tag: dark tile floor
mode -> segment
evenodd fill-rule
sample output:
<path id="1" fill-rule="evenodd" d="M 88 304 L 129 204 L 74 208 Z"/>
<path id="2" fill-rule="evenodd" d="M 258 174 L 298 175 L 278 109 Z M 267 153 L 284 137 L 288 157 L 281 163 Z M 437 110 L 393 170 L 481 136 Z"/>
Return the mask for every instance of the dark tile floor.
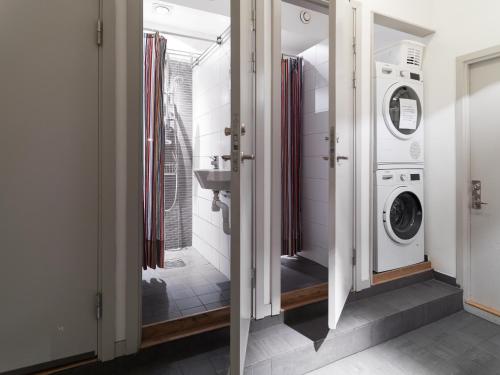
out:
<path id="1" fill-rule="evenodd" d="M 144 325 L 183 317 L 229 305 L 230 287 L 229 279 L 208 262 L 196 249 L 192 247 L 174 251 L 166 251 L 166 269 L 148 269 L 142 273 L 142 319 Z"/>
<path id="2" fill-rule="evenodd" d="M 149 375 L 227 375 L 227 370 L 229 366 L 229 328 L 223 329 L 190 337 L 143 350 L 136 354 L 118 358 L 108 362 L 100 362 L 61 372 L 65 375 Z"/>
<path id="3" fill-rule="evenodd" d="M 475 374 L 479 375 L 500 374 L 500 326 L 494 324 L 463 311 L 364 351 L 338 361 L 317 371 L 310 373 L 316 375 L 354 374 L 387 375 L 426 374 L 430 375 L 453 374 Z"/>
<path id="4" fill-rule="evenodd" d="M 340 360 L 314 372 L 309 375 L 351 375 L 355 374 L 384 375 L 441 375 L 448 374 L 461 375 L 472 374 L 477 375 L 500 374 L 500 327 L 463 311 L 366 350 Z M 229 361 L 229 329 L 223 329 L 144 350 L 135 355 L 119 358 L 113 361 L 88 365 L 77 369 L 68 370 L 61 373 L 65 375 L 96 374 L 119 374 L 130 375 L 140 374 L 185 375 L 205 375 L 226 374 Z M 261 370 L 254 369 L 247 374 L 254 375 L 258 374 L 265 375 L 275 372 L 270 366 L 262 366 Z M 275 344 L 279 344 L 280 340 L 290 338 L 280 337 L 268 337 Z M 270 349 L 279 350 L 279 346 L 274 345 Z"/>
<path id="5" fill-rule="evenodd" d="M 328 282 L 328 269 L 322 265 L 300 256 L 289 257 L 287 256 L 281 256 L 281 289 L 282 293 L 304 288 L 323 283 Z"/>

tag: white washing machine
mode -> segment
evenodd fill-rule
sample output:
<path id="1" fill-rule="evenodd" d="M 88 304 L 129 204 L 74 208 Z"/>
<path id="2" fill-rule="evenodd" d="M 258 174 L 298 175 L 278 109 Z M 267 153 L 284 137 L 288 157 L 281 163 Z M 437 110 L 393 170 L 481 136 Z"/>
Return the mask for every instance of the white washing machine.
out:
<path id="1" fill-rule="evenodd" d="M 423 80 L 422 73 L 417 70 L 411 70 L 386 63 L 376 62 L 375 67 L 375 107 L 374 111 L 375 119 L 375 159 L 376 169 L 395 168 L 405 168 L 409 165 L 419 165 L 424 163 L 424 137 L 423 114 Z"/>
<path id="2" fill-rule="evenodd" d="M 376 170 L 376 188 L 375 227 L 374 271 L 381 272 L 419 263 L 424 261 L 424 232 L 423 169 L 400 169 L 396 170 Z"/>

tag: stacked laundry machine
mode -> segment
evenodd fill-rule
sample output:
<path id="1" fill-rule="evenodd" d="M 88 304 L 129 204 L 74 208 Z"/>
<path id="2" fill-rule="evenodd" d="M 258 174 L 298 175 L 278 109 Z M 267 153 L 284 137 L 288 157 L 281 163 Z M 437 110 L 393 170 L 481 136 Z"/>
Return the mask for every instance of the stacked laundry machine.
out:
<path id="1" fill-rule="evenodd" d="M 396 46 L 375 54 L 376 60 L 374 68 L 374 122 L 375 126 L 374 163 L 375 182 L 374 191 L 374 237 L 375 241 L 373 266 L 376 273 L 403 267 L 424 261 L 424 190 L 423 186 L 424 166 L 423 77 L 421 68 L 423 51 L 423 45 L 409 41 L 404 41 Z"/>

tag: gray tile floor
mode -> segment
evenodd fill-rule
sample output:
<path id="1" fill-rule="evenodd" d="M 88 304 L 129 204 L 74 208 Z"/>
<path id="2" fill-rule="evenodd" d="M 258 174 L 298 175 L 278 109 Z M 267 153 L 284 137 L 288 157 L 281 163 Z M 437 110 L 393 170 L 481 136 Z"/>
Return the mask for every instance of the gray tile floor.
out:
<path id="1" fill-rule="evenodd" d="M 328 281 L 328 269 L 322 265 L 300 256 L 289 257 L 287 256 L 281 256 L 281 289 L 282 293 L 304 288 L 323 283 Z"/>
<path id="2" fill-rule="evenodd" d="M 475 374 L 479 375 L 500 374 L 500 327 L 487 321 L 463 311 L 384 343 L 338 361 L 319 370 L 309 373 L 313 375 L 358 374 L 410 375 Z"/>
<path id="3" fill-rule="evenodd" d="M 229 279 L 208 262 L 195 248 L 190 247 L 179 250 L 165 252 L 167 268 L 154 270 L 149 268 L 142 272 L 142 317 L 144 325 L 178 318 L 215 309 L 220 307 L 229 305 L 230 285 Z M 186 265 L 180 267 L 175 267 L 183 263 Z"/>
<path id="4" fill-rule="evenodd" d="M 500 374 L 500 327 L 463 311 L 446 318 L 336 362 L 319 370 L 309 373 L 311 375 L 355 375 L 359 374 L 380 375 L 445 375 L 449 374 L 460 375 L 470 374 L 479 375 Z M 89 374 L 98 375 L 121 374 L 128 375 L 145 374 L 182 375 L 205 375 L 226 374 L 229 361 L 229 329 L 223 329 L 218 331 L 208 333 L 180 340 L 144 350 L 135 355 L 122 357 L 110 362 L 92 364 L 79 368 L 67 370 L 62 374 L 72 375 Z M 273 372 L 267 361 L 263 366 L 253 369 L 244 375 L 268 375 Z M 280 337 L 276 337 L 269 348 L 279 350 Z"/>

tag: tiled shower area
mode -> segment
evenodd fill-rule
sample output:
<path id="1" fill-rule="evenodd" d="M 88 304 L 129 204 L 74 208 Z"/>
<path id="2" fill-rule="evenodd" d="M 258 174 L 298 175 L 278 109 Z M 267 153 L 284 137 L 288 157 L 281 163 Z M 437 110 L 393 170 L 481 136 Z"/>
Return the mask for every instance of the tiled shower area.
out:
<path id="1" fill-rule="evenodd" d="M 221 212 L 212 212 L 213 192 L 200 187 L 192 170 L 214 168 L 211 162 L 214 156 L 219 157 L 219 169 L 230 168 L 219 156 L 228 153 L 229 141 L 223 134 L 224 126 L 229 125 L 230 105 L 229 40 L 218 47 L 201 62 L 196 62 L 196 56 L 187 56 L 168 55 L 167 82 L 165 90 L 165 139 L 164 204 L 165 208 L 164 225 L 164 241 L 165 268 L 142 270 L 142 323 L 146 325 L 172 320 L 205 312 L 229 305 L 230 282 L 229 277 L 229 253 L 230 235 L 223 233 Z M 230 193 L 221 192 L 220 198 L 226 205 L 230 203 Z"/>

